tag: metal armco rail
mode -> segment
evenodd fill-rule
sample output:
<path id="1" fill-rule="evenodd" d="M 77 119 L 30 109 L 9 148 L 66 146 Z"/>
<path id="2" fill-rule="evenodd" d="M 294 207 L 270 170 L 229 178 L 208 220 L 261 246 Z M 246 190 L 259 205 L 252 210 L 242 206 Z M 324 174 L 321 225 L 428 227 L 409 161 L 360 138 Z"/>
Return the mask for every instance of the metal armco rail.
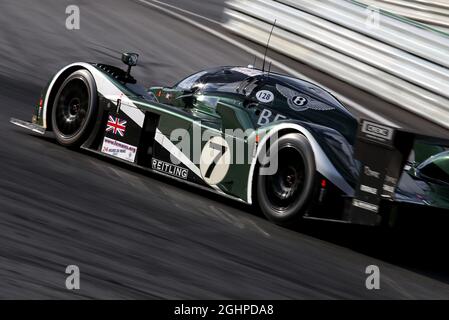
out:
<path id="1" fill-rule="evenodd" d="M 446 32 L 449 32 L 449 3 L 442 0 L 438 1 L 432 0 L 358 0 L 359 2 L 385 10 L 429 25 Z"/>
<path id="2" fill-rule="evenodd" d="M 330 0 L 319 1 L 309 0 L 230 0 L 226 12 L 227 20 L 223 26 L 238 34 L 261 44 L 265 44 L 273 21 L 277 18 L 277 27 L 274 31 L 270 48 L 328 73 L 355 86 L 374 94 L 407 110 L 449 129 L 449 39 L 444 34 L 432 31 L 424 25 L 375 11 L 354 1 Z"/>

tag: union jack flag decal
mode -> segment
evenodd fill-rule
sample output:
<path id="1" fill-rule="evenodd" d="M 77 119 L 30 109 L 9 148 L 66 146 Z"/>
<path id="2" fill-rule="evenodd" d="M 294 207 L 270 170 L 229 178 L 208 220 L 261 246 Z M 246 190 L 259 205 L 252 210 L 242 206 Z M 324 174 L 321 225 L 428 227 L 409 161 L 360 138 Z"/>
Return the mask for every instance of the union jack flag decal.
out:
<path id="1" fill-rule="evenodd" d="M 121 136 L 122 138 L 125 134 L 127 121 L 123 120 L 122 120 L 119 118 L 115 118 L 111 116 L 110 115 L 107 124 L 106 132 L 111 132 L 116 135 L 117 134 Z"/>

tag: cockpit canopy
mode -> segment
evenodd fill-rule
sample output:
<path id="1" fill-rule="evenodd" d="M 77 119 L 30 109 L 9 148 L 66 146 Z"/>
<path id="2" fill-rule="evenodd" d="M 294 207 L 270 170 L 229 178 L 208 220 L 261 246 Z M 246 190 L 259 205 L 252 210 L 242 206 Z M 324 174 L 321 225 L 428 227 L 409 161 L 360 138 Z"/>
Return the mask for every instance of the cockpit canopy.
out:
<path id="1" fill-rule="evenodd" d="M 308 108 L 315 110 L 330 110 L 336 108 L 346 111 L 343 105 L 333 96 L 328 92 L 320 87 L 307 81 L 302 80 L 274 73 L 267 73 L 257 69 L 245 67 L 222 67 L 198 72 L 184 79 L 174 86 L 175 89 L 187 91 L 195 91 L 200 90 L 204 93 L 211 92 L 222 92 L 234 94 L 239 94 L 249 97 L 253 96 L 258 100 L 262 102 L 269 101 L 265 98 L 257 95 L 260 91 L 271 89 L 275 98 L 281 102 L 285 102 L 294 110 L 296 109 L 302 111 Z"/>
<path id="2" fill-rule="evenodd" d="M 209 89 L 215 88 L 228 87 L 227 85 L 232 84 L 237 88 L 240 83 L 249 77 L 255 76 L 264 74 L 262 71 L 255 69 L 240 67 L 222 67 L 198 72 L 184 79 L 174 86 L 174 88 L 180 89 L 188 91 L 193 90 L 196 88 L 203 88 L 207 85 Z M 229 86 L 231 92 L 233 86 Z"/>
<path id="3" fill-rule="evenodd" d="M 277 114 L 284 119 L 296 119 L 332 128 L 344 135 L 348 141 L 353 142 L 357 128 L 357 121 L 353 116 L 332 94 L 320 87 L 310 82 L 272 72 L 268 73 L 254 68 L 240 67 L 220 67 L 195 73 L 176 84 L 173 89 L 205 96 L 223 96 L 232 97 L 242 102 L 245 107 L 252 105 L 262 110 L 269 109 L 272 114 Z"/>

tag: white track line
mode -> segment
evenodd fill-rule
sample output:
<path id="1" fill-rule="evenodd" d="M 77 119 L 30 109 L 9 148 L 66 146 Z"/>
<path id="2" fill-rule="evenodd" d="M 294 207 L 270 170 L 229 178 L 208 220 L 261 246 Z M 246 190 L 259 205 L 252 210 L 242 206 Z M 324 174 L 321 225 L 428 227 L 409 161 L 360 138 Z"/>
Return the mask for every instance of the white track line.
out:
<path id="1" fill-rule="evenodd" d="M 158 9 L 165 13 L 194 26 L 225 41 L 238 48 L 260 59 L 264 58 L 263 54 L 236 40 L 231 38 L 220 32 L 210 28 L 200 23 L 178 13 L 169 10 L 168 8 L 174 9 L 178 11 L 207 21 L 221 26 L 223 24 L 193 12 L 170 5 L 157 0 L 137 0 L 141 3 Z M 282 63 L 275 60 L 268 56 L 267 55 L 267 60 L 271 60 L 273 66 L 288 73 L 293 76 L 316 84 L 335 95 L 341 102 L 368 117 L 383 124 L 399 128 L 399 125 L 370 110 L 363 106 L 354 102 L 346 97 L 341 95 L 322 85 Z"/>

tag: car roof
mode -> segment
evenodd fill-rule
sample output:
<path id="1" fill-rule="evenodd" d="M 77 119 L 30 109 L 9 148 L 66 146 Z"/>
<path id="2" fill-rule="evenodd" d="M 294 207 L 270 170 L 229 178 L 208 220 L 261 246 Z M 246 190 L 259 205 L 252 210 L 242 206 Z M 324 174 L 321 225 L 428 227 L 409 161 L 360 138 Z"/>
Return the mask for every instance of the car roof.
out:
<path id="1" fill-rule="evenodd" d="M 210 86 L 210 91 L 214 90 L 213 84 L 221 84 L 222 86 L 218 91 L 224 91 L 228 90 L 229 93 L 236 93 L 235 89 L 239 87 L 239 85 L 249 81 L 251 79 L 260 80 L 261 83 L 271 85 L 274 87 L 279 84 L 300 92 L 305 92 L 312 95 L 323 102 L 331 104 L 340 108 L 348 112 L 341 102 L 328 91 L 313 83 L 305 80 L 273 72 L 264 71 L 253 67 L 233 66 L 224 66 L 202 71 L 203 75 L 199 78 L 200 82 Z M 225 84 L 229 84 L 233 83 L 236 85 L 222 85 Z"/>

